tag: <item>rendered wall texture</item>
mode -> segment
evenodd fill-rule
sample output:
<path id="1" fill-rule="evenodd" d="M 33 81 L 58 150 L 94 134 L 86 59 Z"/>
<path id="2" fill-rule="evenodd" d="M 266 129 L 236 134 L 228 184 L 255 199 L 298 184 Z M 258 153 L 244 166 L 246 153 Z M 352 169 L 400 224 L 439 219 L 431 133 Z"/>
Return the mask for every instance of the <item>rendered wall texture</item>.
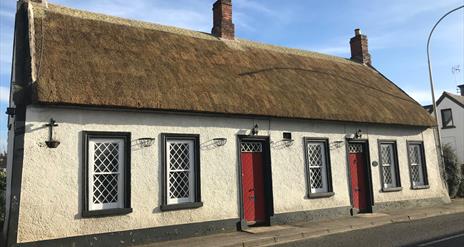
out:
<path id="1" fill-rule="evenodd" d="M 395 127 L 296 120 L 236 118 L 165 114 L 29 107 L 27 113 L 23 178 L 18 235 L 18 242 L 26 242 L 83 235 L 217 220 L 239 218 L 239 208 L 237 134 L 246 134 L 257 123 L 260 129 L 259 135 L 269 135 L 271 140 L 271 159 L 275 213 L 281 213 L 350 206 L 345 143 L 336 148 L 333 143 L 344 140 L 346 134 L 362 129 L 364 138 L 369 139 L 371 161 L 378 161 L 377 139 L 395 139 L 398 145 L 402 192 L 381 193 L 379 167 L 371 167 L 375 202 L 380 202 L 440 197 L 446 197 L 446 192 L 439 176 L 432 129 L 425 130 L 408 127 Z M 131 204 L 134 213 L 122 216 L 86 219 L 81 218 L 82 164 L 82 131 L 115 131 L 132 133 L 131 180 Z M 177 133 L 200 134 L 201 178 L 201 190 L 204 206 L 198 209 L 167 212 L 160 212 L 161 196 L 160 133 Z M 304 160 L 303 137 L 319 137 L 330 138 L 334 197 L 317 199 L 307 199 L 306 178 Z M 411 190 L 406 152 L 406 141 L 424 141 L 429 176 L 430 190 Z M 52 117 L 60 125 L 54 129 L 54 137 L 62 143 L 56 150 L 47 148 L 44 142 L 48 137 L 48 128 L 43 126 Z M 140 148 L 134 140 L 144 137 L 156 137 L 156 144 L 147 148 Z M 210 149 L 208 145 L 212 139 L 224 136 L 228 140 L 226 146 Z M 281 141 L 284 130 L 292 132 L 295 143 L 289 147 L 283 146 Z"/>

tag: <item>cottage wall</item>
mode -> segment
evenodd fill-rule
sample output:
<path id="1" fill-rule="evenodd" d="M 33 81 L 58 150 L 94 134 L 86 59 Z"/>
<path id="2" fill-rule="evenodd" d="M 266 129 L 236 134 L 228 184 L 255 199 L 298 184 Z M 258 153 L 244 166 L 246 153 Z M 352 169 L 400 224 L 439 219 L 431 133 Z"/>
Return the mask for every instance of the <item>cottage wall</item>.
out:
<path id="1" fill-rule="evenodd" d="M 296 120 L 227 117 L 92 110 L 28 106 L 27 113 L 18 236 L 18 242 L 25 242 L 92 234 L 228 219 L 238 219 L 240 210 L 239 201 L 237 135 L 247 133 L 256 124 L 260 125 L 259 135 L 269 135 L 272 142 L 271 150 L 274 208 L 275 214 L 350 206 L 345 143 L 337 148 L 336 141 L 344 141 L 345 135 L 362 128 L 364 138 L 369 140 L 371 161 L 378 161 L 377 139 L 397 140 L 401 178 L 403 191 L 386 193 L 381 191 L 379 168 L 371 166 L 372 172 L 374 198 L 376 203 L 427 198 L 446 198 L 446 192 L 440 179 L 432 130 L 410 127 L 389 127 L 385 126 Z M 82 179 L 82 131 L 109 131 L 132 132 L 131 181 L 131 199 L 132 213 L 122 216 L 85 219 L 81 217 Z M 166 212 L 160 212 L 161 195 L 160 133 L 187 133 L 200 135 L 201 151 L 201 188 L 203 208 Z M 329 137 L 334 196 L 329 198 L 307 199 L 306 178 L 304 160 L 303 137 Z M 424 190 L 411 190 L 406 149 L 406 140 L 424 140 L 430 187 Z M 43 126 L 53 117 L 59 125 L 55 128 L 54 135 L 61 143 L 57 149 L 48 149 L 44 143 L 48 137 L 48 128 Z M 156 142 L 152 147 L 140 148 L 134 140 L 144 137 L 156 137 Z M 208 142 L 217 137 L 227 137 L 227 145 L 212 149 L 206 147 Z M 292 132 L 295 143 L 289 147 L 281 145 L 283 130 Z"/>

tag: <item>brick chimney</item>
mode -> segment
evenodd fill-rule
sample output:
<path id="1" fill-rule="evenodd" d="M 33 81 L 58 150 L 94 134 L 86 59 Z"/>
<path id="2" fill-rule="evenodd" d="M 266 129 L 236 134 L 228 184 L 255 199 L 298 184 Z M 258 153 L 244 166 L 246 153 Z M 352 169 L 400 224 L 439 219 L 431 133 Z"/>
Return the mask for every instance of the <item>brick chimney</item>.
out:
<path id="1" fill-rule="evenodd" d="M 368 47 L 368 40 L 366 35 L 362 35 L 360 29 L 355 29 L 355 36 L 350 40 L 351 54 L 351 60 L 367 65 L 371 65 L 371 55 L 369 54 Z"/>
<path id="2" fill-rule="evenodd" d="M 217 0 L 213 6 L 213 23 L 212 34 L 217 37 L 227 39 L 233 40 L 235 37 L 235 29 L 234 25 L 232 21 L 232 0 Z"/>
<path id="3" fill-rule="evenodd" d="M 458 85 L 458 87 L 460 91 L 460 95 L 463 96 L 464 96 L 464 84 L 460 85 Z"/>
<path id="4" fill-rule="evenodd" d="M 40 3 L 46 7 L 48 7 L 48 3 L 47 0 L 30 0 L 28 1 L 33 2 Z"/>

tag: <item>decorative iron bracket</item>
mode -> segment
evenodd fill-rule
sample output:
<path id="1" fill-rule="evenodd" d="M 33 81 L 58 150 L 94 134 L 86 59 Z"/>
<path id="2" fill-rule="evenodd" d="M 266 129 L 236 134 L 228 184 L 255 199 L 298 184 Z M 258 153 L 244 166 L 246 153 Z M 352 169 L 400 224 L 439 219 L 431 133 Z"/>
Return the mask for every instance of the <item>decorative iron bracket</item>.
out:
<path id="1" fill-rule="evenodd" d="M 44 125 L 45 126 L 49 128 L 49 137 L 48 141 L 45 142 L 48 148 L 56 148 L 59 146 L 60 142 L 56 140 L 53 139 L 53 127 L 57 127 L 58 125 L 54 119 L 52 117 L 49 121 L 49 123 Z"/>

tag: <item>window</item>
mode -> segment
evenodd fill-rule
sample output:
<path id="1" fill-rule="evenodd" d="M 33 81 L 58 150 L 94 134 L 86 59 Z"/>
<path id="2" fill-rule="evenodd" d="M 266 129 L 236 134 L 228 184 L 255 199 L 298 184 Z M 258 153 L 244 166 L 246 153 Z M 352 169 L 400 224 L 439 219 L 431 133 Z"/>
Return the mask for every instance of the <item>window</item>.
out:
<path id="1" fill-rule="evenodd" d="M 401 189 L 400 177 L 399 175 L 398 160 L 397 155 L 396 142 L 392 141 L 390 142 L 379 142 L 379 156 L 382 181 L 382 185 L 383 191 L 396 191 Z"/>
<path id="2" fill-rule="evenodd" d="M 84 149 L 83 147 L 84 159 L 84 180 L 83 217 L 124 214 L 131 213 L 130 203 L 130 133 L 96 132 L 84 132 L 83 137 Z"/>
<path id="3" fill-rule="evenodd" d="M 200 191 L 200 172 L 199 135 L 162 134 L 163 150 L 163 201 L 161 206 L 161 210 L 175 210 L 191 208 L 197 208 L 202 206 Z"/>
<path id="4" fill-rule="evenodd" d="M 442 124 L 442 128 L 455 128 L 453 120 L 452 111 L 451 109 L 443 109 L 442 111 L 441 109 Z"/>
<path id="5" fill-rule="evenodd" d="M 315 139 L 305 138 L 306 167 L 308 180 L 308 190 L 309 198 L 326 197 L 333 195 L 331 182 L 330 161 L 328 143 L 328 139 Z"/>
<path id="6" fill-rule="evenodd" d="M 408 142 L 408 157 L 410 169 L 411 187 L 414 189 L 419 189 L 428 188 L 428 183 L 426 167 L 425 160 L 425 155 L 423 144 L 422 142 Z"/>

